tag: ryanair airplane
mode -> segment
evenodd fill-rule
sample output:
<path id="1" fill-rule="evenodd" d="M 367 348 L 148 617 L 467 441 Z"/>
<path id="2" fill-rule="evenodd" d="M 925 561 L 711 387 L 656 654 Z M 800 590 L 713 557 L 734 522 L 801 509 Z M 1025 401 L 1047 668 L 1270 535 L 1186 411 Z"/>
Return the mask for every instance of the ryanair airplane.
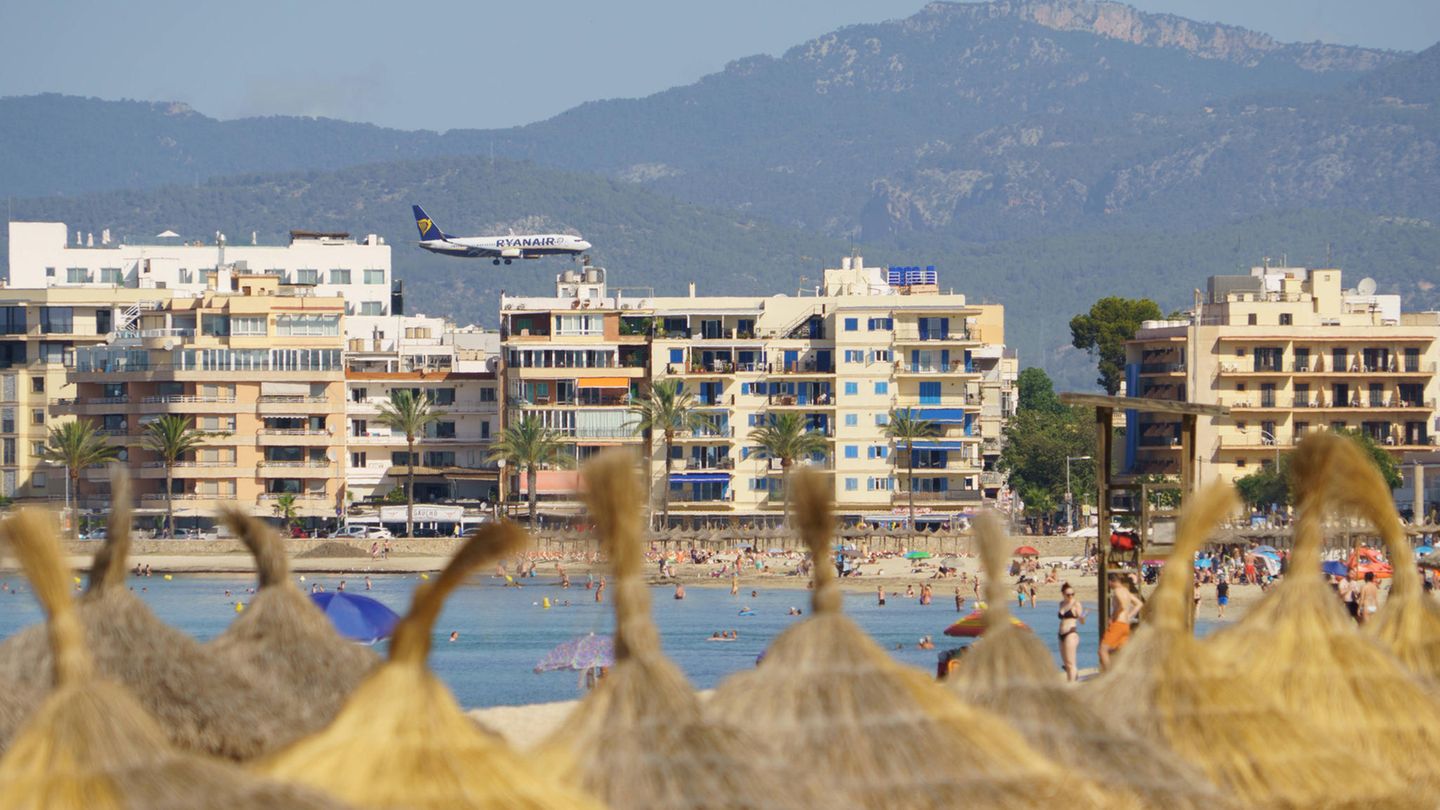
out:
<path id="1" fill-rule="evenodd" d="M 413 211 L 420 237 L 419 247 L 435 253 L 470 258 L 491 258 L 494 264 L 511 264 L 513 259 L 536 259 L 549 255 L 578 255 L 591 248 L 591 244 L 580 237 L 561 234 L 515 235 L 492 237 L 458 237 L 445 234 L 419 205 L 413 205 Z"/>

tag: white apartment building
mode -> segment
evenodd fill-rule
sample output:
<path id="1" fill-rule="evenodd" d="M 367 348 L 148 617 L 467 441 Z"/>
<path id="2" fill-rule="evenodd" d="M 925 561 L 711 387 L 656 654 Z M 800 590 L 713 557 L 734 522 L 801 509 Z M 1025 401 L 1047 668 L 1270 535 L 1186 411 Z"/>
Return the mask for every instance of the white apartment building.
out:
<path id="1" fill-rule="evenodd" d="M 346 316 L 377 317 L 397 314 L 392 298 L 391 249 L 374 233 L 358 241 L 346 234 L 292 231 L 286 245 L 233 244 L 217 233 L 210 241 L 182 238 L 166 230 L 151 244 L 128 244 L 110 241 L 108 233 L 101 233 L 98 245 L 93 234 L 75 233 L 73 240 L 65 222 L 10 222 L 9 227 L 9 288 L 72 288 L 100 290 L 126 288 L 168 290 L 177 295 L 198 295 L 207 290 L 227 291 L 234 288 L 234 276 L 268 275 L 295 289 L 308 288 L 319 297 L 340 296 L 346 300 Z M 368 322 L 346 320 L 357 329 L 367 330 Z M 352 331 L 351 336 L 366 336 Z"/>
<path id="2" fill-rule="evenodd" d="M 558 278 L 556 298 L 507 297 L 502 300 L 502 339 L 508 422 L 533 415 L 571 441 L 577 461 L 613 445 L 646 446 L 626 408 L 656 381 L 675 378 L 692 394 L 710 426 L 679 437 L 672 453 L 672 473 L 666 482 L 663 444 L 657 438 L 649 444 L 652 489 L 669 488 L 673 521 L 778 515 L 783 499 L 779 461 L 761 458 L 750 438 L 751 431 L 782 413 L 800 413 L 808 427 L 829 438 L 828 452 L 801 461 L 833 477 L 837 509 L 848 518 L 887 521 L 905 513 L 911 490 L 924 520 L 949 521 L 996 497 L 1004 482 L 993 468 L 999 454 L 1001 427 L 1014 408 L 1015 355 L 1004 349 L 1002 306 L 969 304 L 963 295 L 940 291 L 934 268 L 873 268 L 857 256 L 824 273 L 824 283 L 804 296 L 695 296 L 634 298 L 608 289 L 602 268 L 568 271 Z M 884 436 L 893 410 L 906 410 L 937 425 L 941 434 L 910 449 Z M 573 500 L 574 473 L 553 469 L 539 477 L 540 496 L 559 501 Z"/>

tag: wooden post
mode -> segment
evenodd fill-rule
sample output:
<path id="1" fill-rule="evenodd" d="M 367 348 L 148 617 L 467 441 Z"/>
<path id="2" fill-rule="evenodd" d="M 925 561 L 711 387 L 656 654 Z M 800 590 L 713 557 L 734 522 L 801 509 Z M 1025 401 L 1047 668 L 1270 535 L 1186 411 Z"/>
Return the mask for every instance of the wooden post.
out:
<path id="1" fill-rule="evenodd" d="M 1198 457 L 1197 438 L 1197 416 L 1193 414 L 1181 414 L 1182 424 L 1181 447 L 1182 452 L 1181 469 L 1182 502 L 1196 487 L 1197 461 Z"/>
<path id="2" fill-rule="evenodd" d="M 1096 424 L 1097 438 L 1094 464 L 1097 493 L 1097 542 L 1096 546 L 1098 587 L 1097 598 L 1100 626 L 1099 636 L 1103 637 L 1110 611 L 1107 583 L 1108 571 L 1108 551 L 1110 528 L 1110 505 L 1111 459 L 1113 427 L 1113 409 L 1106 407 L 1096 407 Z"/>

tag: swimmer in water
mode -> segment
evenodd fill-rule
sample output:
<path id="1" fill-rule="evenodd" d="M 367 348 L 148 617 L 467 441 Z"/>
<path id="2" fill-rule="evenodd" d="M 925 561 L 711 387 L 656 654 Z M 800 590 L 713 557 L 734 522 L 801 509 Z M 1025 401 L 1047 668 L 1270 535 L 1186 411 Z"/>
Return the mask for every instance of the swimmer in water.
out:
<path id="1" fill-rule="evenodd" d="M 458 631 L 452 631 L 449 636 L 449 642 L 453 643 L 457 641 L 459 636 Z"/>

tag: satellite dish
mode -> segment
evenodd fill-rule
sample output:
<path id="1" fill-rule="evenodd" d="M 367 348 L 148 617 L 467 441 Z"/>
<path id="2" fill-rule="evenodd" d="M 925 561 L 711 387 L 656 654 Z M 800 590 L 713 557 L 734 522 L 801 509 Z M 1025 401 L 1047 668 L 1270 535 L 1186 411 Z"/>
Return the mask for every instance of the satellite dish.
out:
<path id="1" fill-rule="evenodd" d="M 1368 296 L 1375 294 L 1377 287 L 1376 281 L 1373 278 L 1367 277 L 1361 279 L 1357 286 L 1356 290 L 1359 295 Z"/>

